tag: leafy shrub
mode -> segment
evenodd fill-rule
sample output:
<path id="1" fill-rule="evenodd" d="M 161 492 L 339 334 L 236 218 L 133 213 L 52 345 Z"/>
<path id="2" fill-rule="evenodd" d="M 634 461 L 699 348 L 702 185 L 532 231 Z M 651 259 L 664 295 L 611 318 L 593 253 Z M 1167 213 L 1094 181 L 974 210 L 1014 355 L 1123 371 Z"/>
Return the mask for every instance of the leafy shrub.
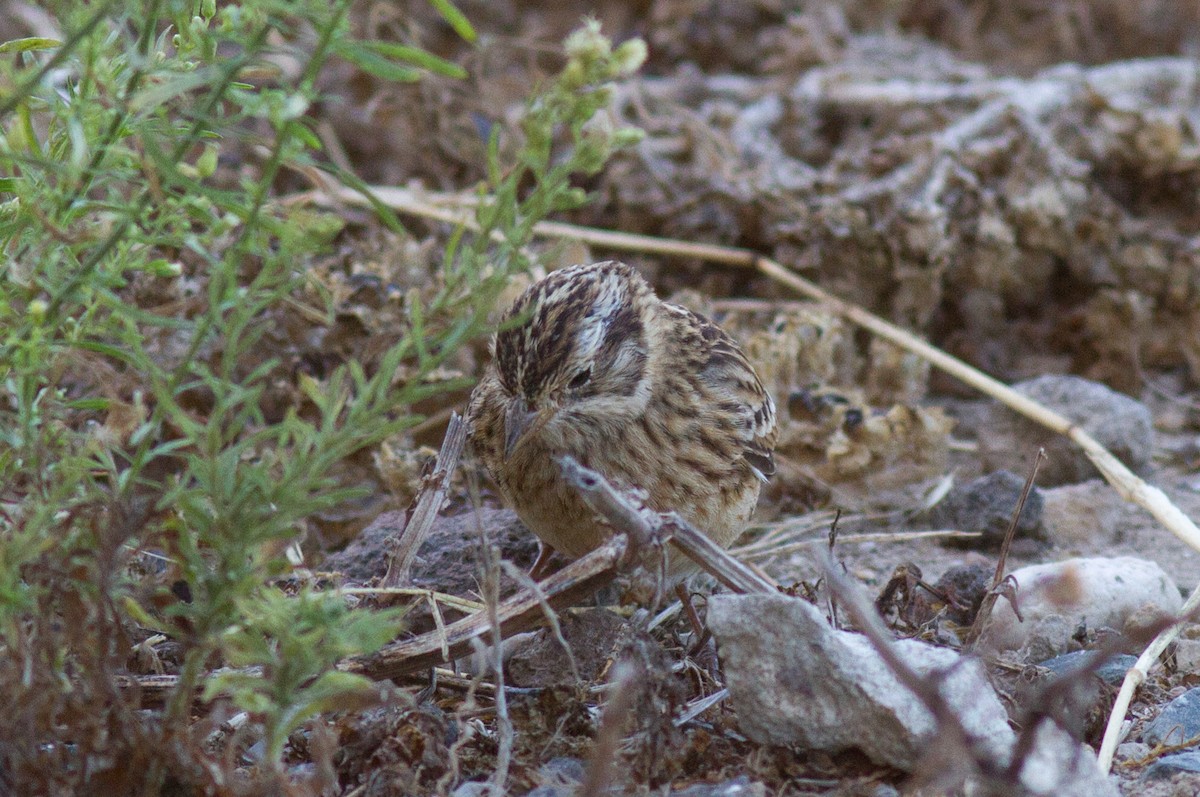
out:
<path id="1" fill-rule="evenodd" d="M 510 275 L 528 265 L 524 248 L 536 220 L 586 201 L 571 179 L 600 170 L 610 151 L 633 138 L 596 122 L 612 80 L 636 68 L 643 52 L 638 42 L 613 51 L 592 22 L 571 38 L 564 72 L 530 100 L 516 162 L 505 165 L 493 138 L 487 201 L 478 210 L 479 231 L 452 237 L 433 297 L 409 309 L 409 328 L 370 369 L 351 360 L 319 379 L 287 372 L 270 338 L 308 284 L 308 269 L 343 230 L 338 216 L 274 200 L 281 173 L 321 168 L 352 187 L 356 179 L 323 162 L 313 114 L 320 71 L 336 57 L 385 80 L 413 80 L 430 70 L 454 77 L 462 70 L 416 47 L 354 38 L 345 2 L 250 0 L 238 3 L 109 0 L 54 8 L 60 39 L 23 39 L 0 44 L 0 243 L 0 609 L 0 704 L 8 730 L 0 738 L 0 781 L 27 791 L 159 790 L 167 783 L 213 789 L 215 768 L 191 726 L 196 699 L 223 693 L 263 726 L 265 778 L 277 778 L 287 735 L 313 715 L 361 695 L 366 685 L 332 670 L 339 657 L 378 648 L 396 633 L 397 614 L 348 609 L 338 597 L 304 588 L 286 595 L 272 581 L 288 571 L 283 553 L 307 518 L 361 494 L 336 478 L 337 463 L 420 420 L 404 408 L 454 386 L 427 378 L 462 344 L 482 333 L 487 312 Z M 145 715 L 122 673 L 151 632 L 176 641 L 177 683 L 160 713 Z M 445 0 L 429 2 L 462 37 L 474 37 L 470 24 Z M 267 399 L 278 380 L 293 379 L 302 398 L 280 408 Z M 206 682 L 208 670 L 220 663 L 245 668 Z M 398 221 L 380 206 L 380 221 L 398 229 Z"/>

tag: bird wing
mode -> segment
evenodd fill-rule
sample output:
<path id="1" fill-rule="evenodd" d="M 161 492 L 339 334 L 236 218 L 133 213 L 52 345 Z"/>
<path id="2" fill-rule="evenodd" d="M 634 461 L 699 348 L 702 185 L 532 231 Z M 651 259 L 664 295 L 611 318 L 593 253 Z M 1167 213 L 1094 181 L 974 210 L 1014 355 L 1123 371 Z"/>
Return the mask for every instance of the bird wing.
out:
<path id="1" fill-rule="evenodd" d="M 741 348 L 727 333 L 709 319 L 684 308 L 675 308 L 690 316 L 699 339 L 701 367 L 701 377 L 725 409 L 737 418 L 737 432 L 740 436 L 746 461 L 765 482 L 776 470 L 773 453 L 777 436 L 777 423 L 775 405 Z"/>

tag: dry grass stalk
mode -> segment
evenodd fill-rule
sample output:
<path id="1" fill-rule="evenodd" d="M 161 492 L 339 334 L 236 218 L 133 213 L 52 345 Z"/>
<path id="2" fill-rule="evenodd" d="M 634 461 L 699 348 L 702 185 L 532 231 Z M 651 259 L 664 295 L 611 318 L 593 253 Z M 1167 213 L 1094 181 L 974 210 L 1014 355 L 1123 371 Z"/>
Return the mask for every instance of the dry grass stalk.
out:
<path id="1" fill-rule="evenodd" d="M 628 545 L 624 535 L 615 535 L 602 546 L 553 574 L 540 583 L 538 590 L 522 589 L 496 607 L 495 623 L 504 637 L 539 625 L 544 619 L 544 606 L 562 609 L 587 596 L 611 580 L 626 557 Z M 472 641 L 490 635 L 494 623 L 488 612 L 480 612 L 446 625 L 444 637 L 436 630 L 413 638 L 392 643 L 374 654 L 345 660 L 339 666 L 340 670 L 362 674 L 377 680 L 388 679 L 423 670 L 470 652 Z"/>
<path id="2" fill-rule="evenodd" d="M 407 597 L 426 601 L 436 605 L 443 605 L 461 612 L 466 613 L 481 611 L 484 607 L 483 603 L 466 598 L 424 588 L 414 587 L 387 588 L 377 587 L 340 587 L 339 592 L 344 595 L 383 595 Z"/>

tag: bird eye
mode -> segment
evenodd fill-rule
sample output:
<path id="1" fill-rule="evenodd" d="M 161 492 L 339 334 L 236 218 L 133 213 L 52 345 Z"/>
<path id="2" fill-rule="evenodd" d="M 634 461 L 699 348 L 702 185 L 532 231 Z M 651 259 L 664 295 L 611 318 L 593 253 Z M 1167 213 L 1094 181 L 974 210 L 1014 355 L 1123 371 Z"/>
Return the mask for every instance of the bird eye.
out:
<path id="1" fill-rule="evenodd" d="M 568 385 L 569 389 L 576 390 L 581 389 L 587 385 L 591 378 L 591 367 L 585 369 L 572 378 Z"/>

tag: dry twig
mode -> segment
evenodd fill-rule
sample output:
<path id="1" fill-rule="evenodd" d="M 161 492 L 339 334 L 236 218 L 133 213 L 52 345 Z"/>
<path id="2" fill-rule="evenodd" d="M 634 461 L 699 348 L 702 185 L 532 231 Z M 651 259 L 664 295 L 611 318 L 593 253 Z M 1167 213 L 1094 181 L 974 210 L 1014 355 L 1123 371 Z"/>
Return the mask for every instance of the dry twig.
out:
<path id="1" fill-rule="evenodd" d="M 1006 579 L 1004 573 L 1006 568 L 1008 555 L 1022 514 L 1042 462 L 1046 458 L 1045 449 L 1039 448 L 1017 503 L 999 553 L 991 587 L 985 595 L 965 639 L 967 645 L 974 645 L 979 639 L 990 618 L 994 606 L 998 598 L 1003 595 L 1008 599 L 1018 620 L 1022 619 L 1014 593 L 1015 583 L 1011 584 L 1007 590 L 1001 588 Z"/>
<path id="2" fill-rule="evenodd" d="M 554 608 L 561 609 L 590 594 L 613 578 L 619 566 L 626 558 L 627 544 L 624 535 L 615 535 L 599 548 L 566 566 L 543 581 L 538 592 L 523 588 L 496 607 L 495 621 L 504 637 L 537 626 L 544 619 L 543 606 L 545 602 Z M 338 665 L 340 670 L 362 674 L 374 679 L 388 679 L 420 671 L 470 652 L 472 640 L 480 639 L 491 632 L 493 623 L 487 612 L 480 612 L 446 625 L 444 637 L 436 631 L 393 643 L 373 654 L 345 660 Z M 448 651 L 448 658 L 442 653 Z"/>
<path id="3" fill-rule="evenodd" d="M 388 570 L 380 584 L 385 589 L 406 586 L 413 561 L 435 520 L 448 491 L 451 479 L 458 465 L 466 440 L 467 428 L 463 418 L 456 413 L 451 416 L 447 430 L 433 470 L 425 479 L 423 487 L 415 502 L 406 514 L 405 526 L 398 538 L 391 541 Z"/>
<path id="4" fill-rule="evenodd" d="M 638 693 L 636 682 L 638 675 L 637 668 L 630 661 L 622 659 L 614 666 L 610 683 L 609 699 L 602 715 L 584 781 L 578 793 L 582 797 L 598 797 L 609 792 L 623 731 L 635 707 L 634 701 Z"/>
<path id="5" fill-rule="evenodd" d="M 600 474 L 581 465 L 571 457 L 565 456 L 558 460 L 567 481 L 575 487 L 589 507 L 605 518 L 616 531 L 627 534 L 634 545 L 644 546 L 669 539 L 671 543 L 732 591 L 742 594 L 775 591 L 779 587 L 764 576 L 735 559 L 707 536 L 675 513 L 659 514 L 639 506 L 615 488 Z"/>

